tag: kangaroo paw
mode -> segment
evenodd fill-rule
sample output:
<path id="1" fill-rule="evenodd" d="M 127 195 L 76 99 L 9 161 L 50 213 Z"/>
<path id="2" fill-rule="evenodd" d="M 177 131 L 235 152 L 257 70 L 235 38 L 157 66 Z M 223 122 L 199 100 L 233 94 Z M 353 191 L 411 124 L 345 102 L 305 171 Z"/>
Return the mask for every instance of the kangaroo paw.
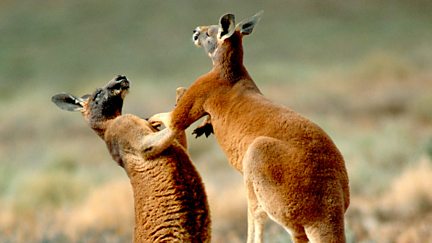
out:
<path id="1" fill-rule="evenodd" d="M 191 133 L 196 136 L 194 137 L 197 138 L 203 135 L 203 134 L 207 137 L 214 133 L 213 128 L 211 123 L 206 123 L 204 124 L 199 126 Z"/>

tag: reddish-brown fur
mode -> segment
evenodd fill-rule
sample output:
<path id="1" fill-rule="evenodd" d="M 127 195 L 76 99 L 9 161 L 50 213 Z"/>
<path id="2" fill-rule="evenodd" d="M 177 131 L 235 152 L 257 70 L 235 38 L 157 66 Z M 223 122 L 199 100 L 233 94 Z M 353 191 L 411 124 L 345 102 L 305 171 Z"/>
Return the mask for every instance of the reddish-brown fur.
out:
<path id="1" fill-rule="evenodd" d="M 349 204 L 349 193 L 348 178 L 343 157 L 331 139 L 319 126 L 290 109 L 274 103 L 263 96 L 243 65 L 242 36 L 251 33 L 251 29 L 245 29 L 259 21 L 257 16 L 241 23 L 233 30 L 234 15 L 223 15 L 219 26 L 201 26 L 196 29 L 193 36 L 196 44 L 205 48 L 213 63 L 212 70 L 197 79 L 186 92 L 171 114 L 171 124 L 156 136 L 160 140 L 149 139 L 147 147 L 155 152 L 170 144 L 174 137 L 182 132 L 197 120 L 207 114 L 210 116 L 216 138 L 232 165 L 243 174 L 248 198 L 248 242 L 261 242 L 264 221 L 268 216 L 291 232 L 294 242 L 345 242 L 344 229 L 344 214 Z"/>
<path id="2" fill-rule="evenodd" d="M 154 134 L 157 130 L 151 126 L 149 122 L 131 114 L 121 115 L 123 99 L 129 87 L 129 83 L 124 76 L 119 76 L 89 97 L 77 98 L 71 95 L 61 94 L 53 97 L 53 101 L 62 109 L 81 111 L 85 119 L 93 130 L 105 141 L 109 151 L 115 161 L 124 168 L 130 179 L 134 195 L 135 213 L 135 219 L 134 242 L 210 242 L 210 218 L 206 195 L 200 176 L 193 165 L 186 151 L 186 137 L 184 133 L 180 133 L 175 142 L 156 156 L 149 155 L 142 146 L 142 142 L 149 134 Z M 115 207 L 122 207 L 122 205 L 112 205 L 115 213 Z M 120 83 L 122 88 L 114 89 Z"/>

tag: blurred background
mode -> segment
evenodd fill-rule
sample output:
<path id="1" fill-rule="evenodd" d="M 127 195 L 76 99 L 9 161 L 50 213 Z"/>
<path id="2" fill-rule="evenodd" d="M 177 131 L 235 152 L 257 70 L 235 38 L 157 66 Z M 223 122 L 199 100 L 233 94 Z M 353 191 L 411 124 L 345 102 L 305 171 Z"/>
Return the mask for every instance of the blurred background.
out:
<path id="1" fill-rule="evenodd" d="M 181 1 L 47 0 L 2 0 L 0 4 L 0 242 L 131 242 L 134 224 L 132 195 L 129 181 L 124 171 L 112 161 L 103 141 L 87 126 L 80 115 L 61 111 L 49 100 L 52 95 L 64 91 L 79 95 L 86 94 L 103 85 L 116 74 L 125 74 L 133 83 L 123 111 L 145 117 L 172 109 L 177 86 L 190 86 L 197 77 L 210 69 L 211 62 L 201 49 L 194 47 L 191 41 L 192 30 L 199 25 L 216 24 L 222 13 L 231 12 L 240 20 L 264 9 L 264 15 L 253 34 L 244 39 L 245 65 L 264 94 L 276 102 L 290 107 L 313 120 L 329 133 L 345 157 L 350 180 L 352 202 L 346 216 L 346 234 L 349 242 L 432 242 L 432 2 L 427 0 L 301 1 L 288 0 L 210 1 L 195 0 Z M 246 237 L 246 202 L 240 174 L 231 167 L 213 137 L 196 139 L 189 136 L 190 154 L 205 183 L 211 208 L 214 242 L 244 242 Z M 268 242 L 289 242 L 289 237 L 280 226 L 269 222 L 264 235 Z"/>

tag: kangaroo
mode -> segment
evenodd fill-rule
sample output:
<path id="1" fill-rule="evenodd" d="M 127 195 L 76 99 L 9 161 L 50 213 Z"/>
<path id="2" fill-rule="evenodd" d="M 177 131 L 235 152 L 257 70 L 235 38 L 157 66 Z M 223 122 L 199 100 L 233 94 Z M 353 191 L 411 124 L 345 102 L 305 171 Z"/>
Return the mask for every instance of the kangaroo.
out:
<path id="1" fill-rule="evenodd" d="M 131 114 L 122 115 L 123 101 L 129 89 L 130 82 L 125 77 L 119 75 L 102 88 L 98 89 L 91 95 L 86 95 L 80 98 L 64 93 L 53 96 L 52 101 L 62 109 L 70 111 L 81 111 L 88 124 L 105 142 L 112 157 L 126 172 L 130 179 L 134 194 L 135 216 L 134 242 L 210 242 L 210 218 L 207 198 L 201 178 L 192 163 L 186 151 L 186 135 L 179 132 L 176 140 L 160 154 L 156 156 L 150 156 L 143 147 L 142 141 L 147 136 L 158 131 L 147 122 L 147 121 Z M 177 101 L 182 96 L 184 89 L 177 89 Z M 158 125 L 163 124 L 161 120 Z"/>
<path id="2" fill-rule="evenodd" d="M 172 111 L 165 114 L 170 122 L 165 129 L 153 134 L 145 140 L 147 150 L 155 155 L 171 144 L 173 140 L 194 122 L 204 116 L 209 115 L 216 139 L 226 155 L 231 165 L 243 175 L 247 194 L 248 208 L 248 231 L 247 242 L 262 242 L 264 223 L 268 217 L 282 226 L 290 233 L 294 242 L 345 242 L 344 225 L 344 214 L 349 205 L 349 184 L 344 159 L 332 140 L 319 126 L 289 108 L 275 103 L 264 97 L 244 66 L 242 40 L 244 36 L 250 35 L 261 17 L 261 12 L 235 25 L 235 16 L 227 13 L 221 17 L 218 25 L 200 26 L 194 30 L 192 39 L 195 45 L 203 48 L 212 61 L 213 67 L 209 72 L 199 77 L 189 88 Z M 157 114 L 148 121 L 154 122 L 162 118 Z"/>

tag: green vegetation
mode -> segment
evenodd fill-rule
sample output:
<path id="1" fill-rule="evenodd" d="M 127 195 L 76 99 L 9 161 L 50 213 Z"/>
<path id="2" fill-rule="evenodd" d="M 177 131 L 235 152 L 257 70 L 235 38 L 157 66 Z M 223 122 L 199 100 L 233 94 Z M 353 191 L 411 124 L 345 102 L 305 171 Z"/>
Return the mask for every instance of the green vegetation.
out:
<path id="1" fill-rule="evenodd" d="M 198 25 L 215 23 L 222 13 L 234 12 L 239 20 L 264 9 L 264 16 L 253 34 L 245 39 L 245 62 L 249 71 L 265 95 L 276 102 L 289 106 L 315 121 L 329 133 L 344 155 L 351 180 L 352 203 L 347 215 L 347 237 L 352 242 L 426 242 L 432 240 L 424 225 L 432 225 L 430 181 L 432 174 L 432 2 L 424 0 L 367 1 L 288 1 L 282 0 L 237 2 L 233 1 L 113 1 L 47 1 L 20 0 L 0 2 L 0 152 L 0 242 L 128 242 L 131 238 L 133 219 L 132 200 L 127 176 L 111 159 L 102 141 L 88 128 L 79 115 L 62 112 L 50 102 L 51 95 L 63 91 L 85 95 L 117 74 L 126 74 L 133 82 L 124 110 L 144 117 L 172 109 L 176 87 L 190 85 L 196 77 L 210 69 L 211 62 L 201 50 L 193 46 L 190 40 L 193 28 Z M 241 177 L 229 165 L 213 138 L 196 140 L 190 136 L 190 153 L 205 181 L 211 206 L 215 242 L 244 242 L 246 234 L 246 210 Z M 287 234 L 275 224 L 268 224 L 266 238 L 271 242 L 286 242 Z"/>

